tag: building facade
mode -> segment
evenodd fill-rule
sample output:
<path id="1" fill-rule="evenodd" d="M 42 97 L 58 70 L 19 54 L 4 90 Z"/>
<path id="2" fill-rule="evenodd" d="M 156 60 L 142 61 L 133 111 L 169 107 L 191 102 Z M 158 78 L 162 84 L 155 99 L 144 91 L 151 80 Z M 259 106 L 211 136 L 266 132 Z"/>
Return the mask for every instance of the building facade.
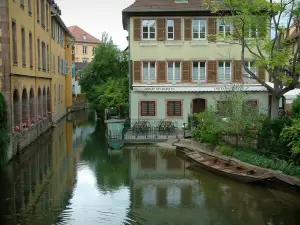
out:
<path id="1" fill-rule="evenodd" d="M 73 95 L 77 96 L 77 95 L 81 93 L 81 88 L 79 84 L 78 74 L 75 72 L 83 68 L 81 67 L 76 67 L 79 65 L 85 65 L 90 62 L 91 62 L 95 55 L 97 46 L 101 43 L 101 41 L 90 34 L 79 27 L 75 25 L 76 26 L 72 26 L 68 27 L 69 30 L 75 38 L 75 44 L 74 48 L 75 62 L 78 63 L 74 65 L 75 69 L 74 73 L 73 74 L 72 83 Z"/>
<path id="2" fill-rule="evenodd" d="M 219 36 L 233 33 L 233 27 L 224 20 L 220 21 L 217 14 L 213 13 L 208 7 L 200 7 L 199 1 L 191 0 L 182 1 L 174 0 L 159 1 L 154 4 L 147 0 L 140 0 L 123 10 L 123 28 L 129 32 L 130 77 L 131 81 L 130 100 L 130 119 L 168 119 L 177 120 L 180 127 L 188 121 L 188 115 L 201 112 L 211 106 L 216 108 L 219 103 L 219 99 L 225 88 L 230 88 L 238 84 L 243 84 L 243 88 L 252 94 L 248 102 L 257 104 L 262 112 L 268 110 L 268 94 L 266 89 L 244 71 L 241 61 L 241 46 L 237 43 L 227 43 L 220 41 Z M 254 68 L 253 60 L 250 54 L 246 51 L 247 66 L 261 78 L 265 79 L 265 70 Z"/>
<path id="3" fill-rule="evenodd" d="M 71 108 L 72 101 L 71 82 L 72 77 L 70 68 L 72 64 L 72 53 L 73 37 L 60 17 L 61 12 L 58 6 L 51 0 L 10 0 L 1 2 L 1 47 L 0 55 L 1 61 L 0 68 L 2 76 L 2 91 L 7 101 L 9 121 L 11 125 L 13 133 L 12 138 L 12 150 L 9 154 L 9 157 L 13 156 L 17 151 L 22 149 L 34 140 L 42 133 L 64 116 Z"/>

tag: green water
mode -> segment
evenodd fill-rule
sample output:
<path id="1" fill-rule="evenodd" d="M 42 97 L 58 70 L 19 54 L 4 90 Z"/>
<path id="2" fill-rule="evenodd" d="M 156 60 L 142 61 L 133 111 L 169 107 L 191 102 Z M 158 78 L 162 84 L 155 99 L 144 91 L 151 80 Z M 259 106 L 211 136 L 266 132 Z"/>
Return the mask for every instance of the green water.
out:
<path id="1" fill-rule="evenodd" d="M 162 149 L 151 146 L 135 146 L 120 150 L 108 150 L 105 138 L 105 125 L 100 123 L 96 124 L 92 112 L 84 111 L 73 114 L 61 122 L 52 130 L 46 133 L 30 146 L 25 151 L 19 158 L 14 159 L 0 177 L 1 188 L 0 201 L 0 225 L 34 224 L 45 225 L 57 224 L 92 225 L 96 224 L 115 225 L 123 224 L 158 225 L 166 224 L 179 225 L 290 225 L 300 224 L 300 199 L 298 195 L 271 189 L 265 187 L 242 184 L 204 171 L 197 173 L 187 170 L 188 163 L 176 157 L 174 151 Z"/>

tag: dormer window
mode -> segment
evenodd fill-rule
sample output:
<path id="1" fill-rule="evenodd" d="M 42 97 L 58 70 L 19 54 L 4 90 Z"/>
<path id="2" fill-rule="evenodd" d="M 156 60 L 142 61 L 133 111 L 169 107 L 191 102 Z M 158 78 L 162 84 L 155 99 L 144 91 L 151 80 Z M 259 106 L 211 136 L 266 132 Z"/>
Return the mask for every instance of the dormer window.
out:
<path id="1" fill-rule="evenodd" d="M 86 40 L 86 35 L 82 35 L 82 40 L 86 41 L 84 40 Z"/>

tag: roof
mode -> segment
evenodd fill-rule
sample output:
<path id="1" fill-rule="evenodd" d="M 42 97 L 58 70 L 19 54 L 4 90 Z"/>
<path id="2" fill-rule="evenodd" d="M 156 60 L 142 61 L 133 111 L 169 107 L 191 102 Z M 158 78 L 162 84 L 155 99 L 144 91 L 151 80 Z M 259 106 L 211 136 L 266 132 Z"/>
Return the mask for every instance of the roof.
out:
<path id="1" fill-rule="evenodd" d="M 76 25 L 74 26 L 69 26 L 68 28 L 71 33 L 72 33 L 75 38 L 75 42 L 82 42 L 97 43 L 101 43 L 101 41 L 84 30 Z M 86 36 L 86 40 L 83 40 L 82 37 L 84 35 Z"/>
<path id="2" fill-rule="evenodd" d="M 79 70 L 85 68 L 88 64 L 89 63 L 81 62 L 75 62 L 75 67 L 78 71 L 79 68 Z"/>
<path id="3" fill-rule="evenodd" d="M 123 10 L 123 12 L 131 12 L 152 11 L 179 11 L 177 10 L 184 11 L 189 11 L 206 10 L 208 9 L 207 5 L 202 4 L 202 0 L 189 0 L 186 2 L 183 1 L 182 3 L 175 2 L 175 0 L 136 0 L 133 4 Z"/>

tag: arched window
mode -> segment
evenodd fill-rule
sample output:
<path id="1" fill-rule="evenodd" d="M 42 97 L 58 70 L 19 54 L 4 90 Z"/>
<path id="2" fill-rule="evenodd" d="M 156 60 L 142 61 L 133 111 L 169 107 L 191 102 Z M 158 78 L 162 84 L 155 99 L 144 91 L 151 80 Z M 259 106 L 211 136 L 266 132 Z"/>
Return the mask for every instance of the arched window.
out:
<path id="1" fill-rule="evenodd" d="M 36 111 L 35 106 L 35 102 L 34 91 L 32 87 L 30 90 L 30 94 L 29 98 L 30 96 L 29 102 L 30 108 L 29 112 L 30 110 L 30 116 L 29 121 L 30 119 L 30 125 L 34 123 L 36 119 L 35 116 L 35 112 L 36 114 L 35 109 Z"/>
<path id="2" fill-rule="evenodd" d="M 18 126 L 20 129 L 21 125 L 21 104 L 19 94 L 17 89 L 15 89 L 13 93 L 13 116 L 14 126 Z"/>
<path id="3" fill-rule="evenodd" d="M 22 92 L 22 123 L 24 124 L 22 124 L 24 128 L 28 127 L 29 117 L 29 105 L 28 96 L 26 88 L 24 88 Z"/>

